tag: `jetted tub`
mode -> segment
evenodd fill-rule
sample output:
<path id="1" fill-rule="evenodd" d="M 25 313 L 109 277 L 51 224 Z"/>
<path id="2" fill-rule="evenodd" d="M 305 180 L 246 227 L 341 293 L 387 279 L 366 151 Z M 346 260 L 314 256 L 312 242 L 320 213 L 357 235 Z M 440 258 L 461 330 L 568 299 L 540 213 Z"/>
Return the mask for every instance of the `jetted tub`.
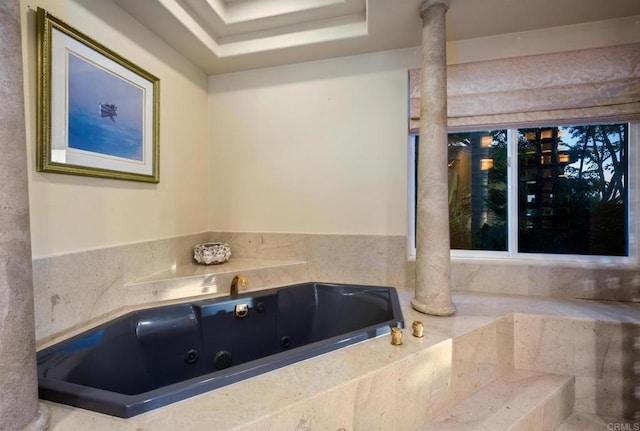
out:
<path id="1" fill-rule="evenodd" d="M 306 283 L 233 296 L 154 308 L 129 313 L 37 353 L 39 394 L 43 399 L 126 418 L 330 351 L 389 332 L 391 327 L 404 325 L 396 289 L 387 287 L 316 283 Z"/>

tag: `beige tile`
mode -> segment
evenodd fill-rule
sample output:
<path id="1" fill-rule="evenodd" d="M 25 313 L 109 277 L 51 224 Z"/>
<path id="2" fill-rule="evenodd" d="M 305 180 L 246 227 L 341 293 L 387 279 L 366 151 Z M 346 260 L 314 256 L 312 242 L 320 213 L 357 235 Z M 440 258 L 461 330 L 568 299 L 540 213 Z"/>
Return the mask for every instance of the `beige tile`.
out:
<path id="1" fill-rule="evenodd" d="M 312 257 L 309 253 L 309 235 L 303 234 L 290 234 L 264 233 L 259 236 L 259 241 L 256 245 L 257 258 L 262 259 L 298 259 L 307 261 Z"/>
<path id="2" fill-rule="evenodd" d="M 514 321 L 514 366 L 519 369 L 532 370 L 571 375 L 574 367 L 574 344 L 573 323 L 571 319 L 544 316 L 516 314 Z"/>
<path id="3" fill-rule="evenodd" d="M 635 430 L 636 428 L 640 429 L 639 421 L 621 419 L 613 417 L 598 415 L 579 413 L 572 413 L 555 431 L 598 431 L 621 430 Z"/>
<path id="4" fill-rule="evenodd" d="M 210 232 L 210 240 L 213 241 L 226 242 L 231 246 L 232 257 L 244 259 L 256 259 L 259 257 L 258 252 L 261 242 L 261 233 L 252 233 L 216 232 Z"/>
<path id="5" fill-rule="evenodd" d="M 394 363 L 392 366 L 385 368 L 385 372 L 369 376 L 358 382 L 355 404 L 355 418 L 354 429 L 361 430 L 378 429 L 382 430 L 395 429 L 414 429 L 419 425 L 427 420 L 429 412 L 425 407 L 430 404 L 432 398 L 444 393 L 448 393 L 451 382 L 451 364 L 452 346 L 450 341 L 445 341 L 437 344 L 416 354 Z"/>
<path id="6" fill-rule="evenodd" d="M 45 260 L 34 260 L 34 290 L 36 299 L 36 338 L 40 339 L 88 321 L 103 309 L 119 305 L 113 303 L 114 296 L 110 293 L 123 284 L 123 257 L 116 249 L 105 250 L 61 256 Z M 46 321 L 42 316 L 48 316 Z"/>
<path id="7" fill-rule="evenodd" d="M 324 430 L 339 431 L 354 430 L 354 415 L 353 406 L 355 394 L 352 387 L 345 387 L 329 394 L 324 394 L 267 416 L 248 425 L 236 428 L 235 431 L 246 430 L 274 431 L 289 430 Z"/>
<path id="8" fill-rule="evenodd" d="M 640 404 L 635 396 L 635 387 L 637 380 L 624 377 L 622 378 L 608 378 L 576 377 L 576 394 L 575 411 L 583 413 L 604 415 L 621 418 L 632 418 L 636 412 L 640 410 Z"/>
<path id="9" fill-rule="evenodd" d="M 407 269 L 410 265 L 406 258 L 406 238 L 402 236 L 297 234 L 281 234 L 273 233 L 253 234 L 217 232 L 214 236 L 229 243 L 235 256 L 254 259 L 293 259 L 306 261 L 309 266 L 309 279 L 318 281 L 403 286 L 409 285 L 412 271 Z"/>
<path id="10" fill-rule="evenodd" d="M 531 413 L 525 417 L 518 423 L 514 427 L 512 431 L 546 431 L 543 424 L 543 409 L 541 405 Z"/>
<path id="11" fill-rule="evenodd" d="M 503 318 L 496 322 L 497 328 L 497 358 L 500 374 L 504 374 L 512 370 L 514 366 L 514 315 L 510 315 L 507 317 Z"/>
<path id="12" fill-rule="evenodd" d="M 543 421 L 542 429 L 545 431 L 550 431 L 554 430 L 573 412 L 575 399 L 575 393 L 574 378 L 568 381 L 559 389 L 557 394 L 550 399 L 542 406 L 543 417 Z"/>
<path id="13" fill-rule="evenodd" d="M 565 266 L 536 265 L 531 267 L 529 274 L 529 294 L 561 297 L 580 298 L 600 298 L 630 301 L 640 296 L 640 286 L 634 286 L 637 273 L 634 269 L 604 268 Z"/>
<path id="14" fill-rule="evenodd" d="M 451 283 L 452 289 L 457 290 L 500 293 L 519 294 L 526 295 L 528 291 L 527 277 L 523 276 L 527 270 L 527 266 L 512 265 L 507 265 L 496 263 L 489 265 L 485 263 L 473 263 L 466 260 L 457 260 L 453 259 L 451 266 Z"/>
<path id="15" fill-rule="evenodd" d="M 625 364 L 623 345 L 625 335 L 622 326 L 619 322 L 609 322 L 593 320 L 583 320 L 574 320 L 572 333 L 574 338 L 574 365 L 573 374 L 577 376 L 600 378 L 607 377 L 613 378 L 622 376 Z"/>
<path id="16" fill-rule="evenodd" d="M 531 429 L 546 429 L 540 427 L 540 423 L 544 424 L 544 405 L 559 394 L 561 389 L 566 383 L 568 379 L 562 376 L 552 375 L 529 371 L 514 371 L 495 381 L 461 402 L 450 410 L 421 427 L 420 431 L 438 430 L 439 431 L 468 429 L 477 430 L 508 430 L 513 428 L 526 430 Z M 529 419 L 529 414 L 534 417 Z"/>
<path id="17" fill-rule="evenodd" d="M 453 360 L 452 385 L 455 389 L 456 397 L 463 398 L 483 387 L 502 375 L 504 371 L 499 365 L 497 338 L 497 322 L 492 324 L 482 327 L 456 338 L 453 341 Z"/>

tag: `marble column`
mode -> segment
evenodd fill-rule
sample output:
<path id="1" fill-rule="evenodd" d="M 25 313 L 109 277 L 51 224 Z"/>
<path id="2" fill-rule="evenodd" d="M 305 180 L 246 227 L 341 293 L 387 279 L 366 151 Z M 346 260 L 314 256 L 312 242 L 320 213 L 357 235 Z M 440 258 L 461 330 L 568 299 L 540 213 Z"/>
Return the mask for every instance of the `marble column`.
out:
<path id="1" fill-rule="evenodd" d="M 413 308 L 423 313 L 441 316 L 452 315 L 455 311 L 455 307 L 451 300 L 450 277 L 450 251 L 448 197 L 447 114 L 446 47 L 445 15 L 449 5 L 449 0 L 425 0 L 421 5 L 420 11 L 423 21 L 422 42 L 421 98 L 419 157 L 417 172 L 418 193 L 416 205 L 417 209 L 416 230 L 416 273 L 415 296 L 411 301 Z"/>
<path id="2" fill-rule="evenodd" d="M 0 429 L 9 431 L 18 430 L 42 430 L 48 427 L 48 409 L 38 403 L 35 345 L 35 331 L 28 199 L 25 124 L 19 0 L 1 0 L 0 5 L 0 113 L 0 422 Z"/>

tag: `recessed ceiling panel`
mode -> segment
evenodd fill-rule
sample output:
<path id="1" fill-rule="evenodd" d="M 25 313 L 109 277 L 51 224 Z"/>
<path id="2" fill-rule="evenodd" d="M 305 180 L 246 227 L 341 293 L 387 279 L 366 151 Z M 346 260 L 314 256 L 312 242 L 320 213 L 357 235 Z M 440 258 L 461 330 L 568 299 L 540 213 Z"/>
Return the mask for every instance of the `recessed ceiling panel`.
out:
<path id="1" fill-rule="evenodd" d="M 418 13 L 422 0 L 112 0 L 208 74 L 214 74 L 333 57 L 416 46 L 420 45 L 422 22 Z M 479 38 L 500 34 L 520 32 L 618 18 L 639 16 L 638 27 L 640 33 L 640 0 L 475 0 L 451 0 L 447 16 L 447 41 Z"/>

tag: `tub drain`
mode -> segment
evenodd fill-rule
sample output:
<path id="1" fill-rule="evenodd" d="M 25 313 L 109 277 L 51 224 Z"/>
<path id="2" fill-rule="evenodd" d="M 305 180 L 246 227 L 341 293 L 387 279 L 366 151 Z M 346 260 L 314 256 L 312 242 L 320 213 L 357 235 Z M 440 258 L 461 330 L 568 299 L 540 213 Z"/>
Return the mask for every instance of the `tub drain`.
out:
<path id="1" fill-rule="evenodd" d="M 229 367 L 232 363 L 232 357 L 231 353 L 225 350 L 222 350 L 217 353 L 216 354 L 214 358 L 214 364 L 217 369 L 221 370 Z"/>

